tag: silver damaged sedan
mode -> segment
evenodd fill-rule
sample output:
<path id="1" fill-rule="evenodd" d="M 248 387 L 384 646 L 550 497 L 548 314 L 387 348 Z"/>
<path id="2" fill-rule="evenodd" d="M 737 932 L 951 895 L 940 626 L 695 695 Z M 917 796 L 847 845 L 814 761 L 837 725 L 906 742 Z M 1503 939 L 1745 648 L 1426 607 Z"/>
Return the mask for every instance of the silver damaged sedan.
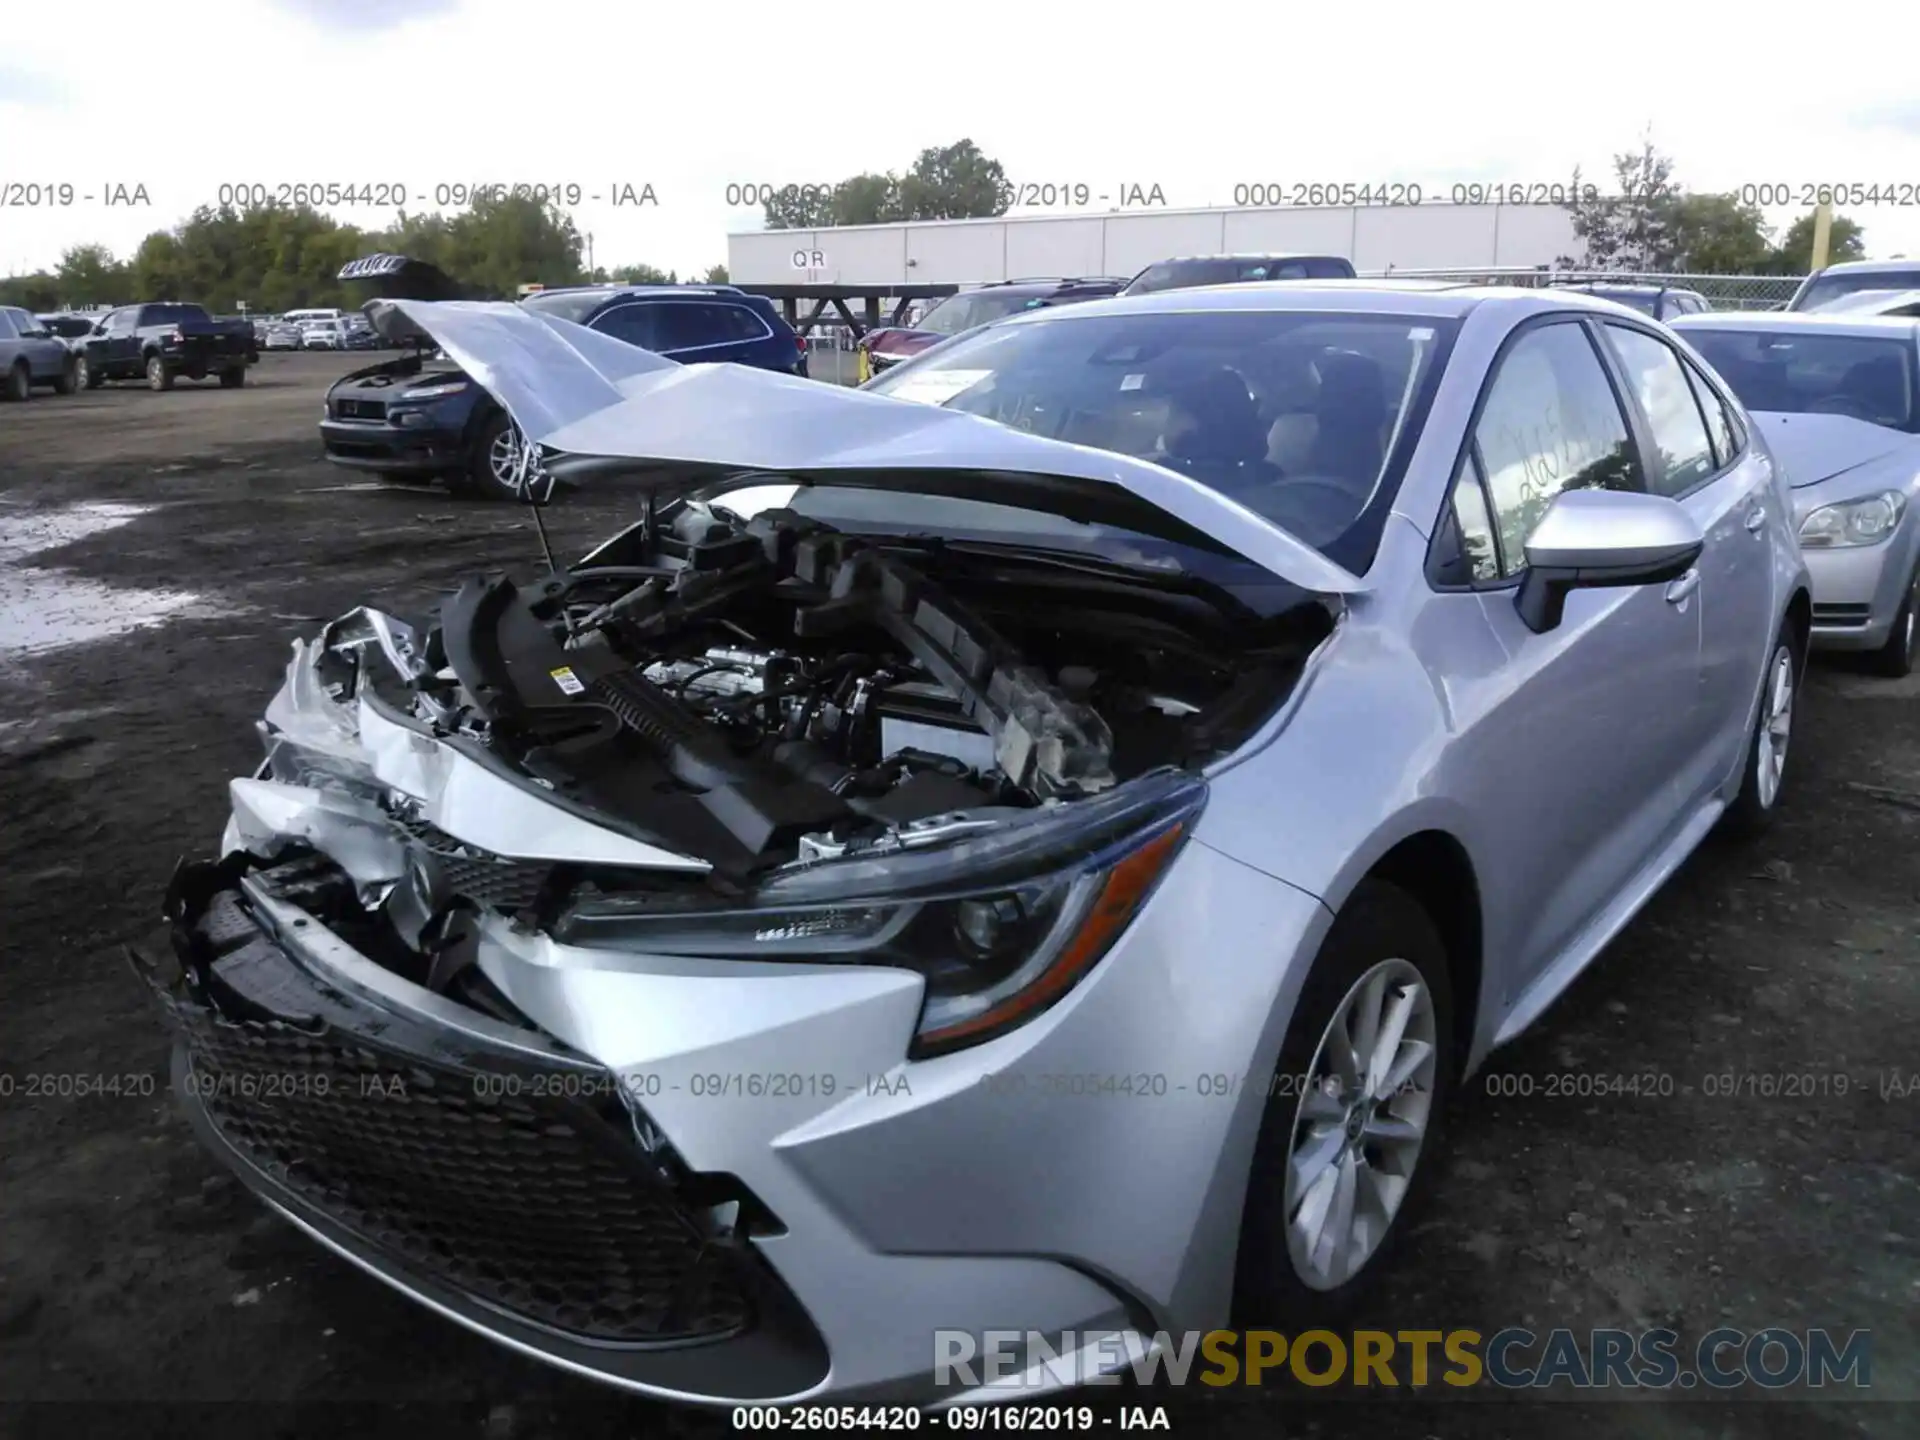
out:
<path id="1" fill-rule="evenodd" d="M 980 1392 L 936 1384 L 936 1334 L 1019 1327 L 1045 1341 L 1333 1319 L 1379 1269 L 1435 1165 L 1436 1123 L 1461 1078 L 1537 1019 L 1717 823 L 1757 830 L 1779 806 L 1812 610 L 1789 494 L 1760 432 L 1719 377 L 1666 328 L 1572 293 L 1307 282 L 1159 294 L 1035 312 L 953 339 L 857 391 L 731 365 L 682 366 L 513 304 L 386 302 L 375 310 L 387 334 L 422 330 L 503 403 L 526 437 L 526 499 L 571 486 L 629 487 L 633 524 L 569 565 L 474 580 L 420 621 L 360 609 L 299 644 L 263 722 L 264 763 L 234 782 L 221 856 L 180 865 L 167 895 L 171 953 L 135 957 L 176 1026 L 175 1087 L 205 1143 L 293 1224 L 440 1314 L 561 1367 L 655 1396 L 724 1404 L 832 1398 L 941 1402 Z"/>

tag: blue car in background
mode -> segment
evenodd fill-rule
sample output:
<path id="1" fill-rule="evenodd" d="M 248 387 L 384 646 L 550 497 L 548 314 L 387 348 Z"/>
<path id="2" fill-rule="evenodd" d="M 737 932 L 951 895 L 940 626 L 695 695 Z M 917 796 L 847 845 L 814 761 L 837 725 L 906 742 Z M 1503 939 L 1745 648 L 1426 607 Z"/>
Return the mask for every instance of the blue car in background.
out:
<path id="1" fill-rule="evenodd" d="M 402 477 L 441 480 L 456 494 L 489 499 L 516 498 L 517 432 L 492 398 L 451 362 L 417 353 L 350 373 L 328 389 L 320 431 L 326 458 L 344 467 Z M 770 300 L 725 285 L 685 286 L 594 285 L 543 290 L 520 301 L 524 307 L 573 322 L 683 363 L 730 362 L 806 376 L 807 347 Z M 342 273 L 348 280 L 400 274 L 409 263 L 393 256 L 394 267 Z M 403 286 L 424 298 L 443 298 L 436 293 Z"/>

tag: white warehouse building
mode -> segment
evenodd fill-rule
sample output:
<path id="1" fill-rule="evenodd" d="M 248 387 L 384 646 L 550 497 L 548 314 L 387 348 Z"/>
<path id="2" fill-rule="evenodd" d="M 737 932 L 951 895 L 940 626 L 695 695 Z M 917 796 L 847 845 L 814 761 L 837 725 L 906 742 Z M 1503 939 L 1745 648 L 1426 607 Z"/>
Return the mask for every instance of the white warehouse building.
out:
<path id="1" fill-rule="evenodd" d="M 1545 266 L 1579 249 L 1567 211 L 1555 205 L 1427 205 L 1418 206 L 1239 209 L 1135 209 L 1076 215 L 1024 215 L 980 219 L 734 233 L 728 236 L 728 274 L 733 283 L 747 285 L 831 284 L 844 286 L 946 284 L 972 285 L 1025 277 L 1130 276 L 1153 261 L 1174 256 L 1228 253 L 1300 252 L 1345 255 L 1360 272 Z"/>

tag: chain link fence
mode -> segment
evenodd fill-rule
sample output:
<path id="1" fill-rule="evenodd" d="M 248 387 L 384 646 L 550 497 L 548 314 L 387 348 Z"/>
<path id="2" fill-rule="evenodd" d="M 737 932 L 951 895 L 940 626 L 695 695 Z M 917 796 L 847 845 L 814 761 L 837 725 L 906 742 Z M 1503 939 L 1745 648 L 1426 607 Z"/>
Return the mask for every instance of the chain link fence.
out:
<path id="1" fill-rule="evenodd" d="M 1726 275 L 1542 269 L 1529 266 L 1472 270 L 1400 269 L 1367 273 L 1367 278 L 1428 279 L 1487 285 L 1511 285 L 1536 288 L 1570 284 L 1602 283 L 1646 285 L 1695 291 L 1718 310 L 1783 310 L 1805 277 L 1797 275 Z"/>

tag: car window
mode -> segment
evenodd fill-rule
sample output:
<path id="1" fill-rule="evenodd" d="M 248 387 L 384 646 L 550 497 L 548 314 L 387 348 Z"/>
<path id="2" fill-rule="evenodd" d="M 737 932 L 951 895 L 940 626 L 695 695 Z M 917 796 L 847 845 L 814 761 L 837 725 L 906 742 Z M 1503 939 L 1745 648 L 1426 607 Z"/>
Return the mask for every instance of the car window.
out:
<path id="1" fill-rule="evenodd" d="M 923 315 L 915 328 L 941 335 L 955 335 L 1030 308 L 1039 308 L 1043 303 L 1042 297 L 975 292 L 948 297 L 935 305 Z"/>
<path id="2" fill-rule="evenodd" d="M 1718 470 L 1705 421 L 1675 350 L 1645 332 L 1609 323 L 1605 325 L 1650 428 L 1655 448 L 1654 473 L 1647 478 L 1650 491 L 1671 497 L 1684 494 Z"/>
<path id="3" fill-rule="evenodd" d="M 1827 334 L 1810 331 L 1725 330 L 1688 327 L 1683 331 L 1689 343 L 1708 361 L 1750 412 L 1842 415 L 1910 433 L 1920 432 L 1920 409 L 1917 402 L 1914 343 L 1909 339 Z"/>
<path id="4" fill-rule="evenodd" d="M 175 324 L 209 319 L 207 312 L 201 306 L 186 304 L 156 304 L 145 307 L 142 324 L 149 326 Z"/>
<path id="5" fill-rule="evenodd" d="M 7 339 L 16 338 L 18 331 L 12 319 L 11 310 L 0 309 L 0 339 Z"/>
<path id="6" fill-rule="evenodd" d="M 654 304 L 637 302 L 612 307 L 592 320 L 590 328 L 641 348 L 655 350 L 666 347 L 659 339 L 655 318 L 661 307 Z"/>
<path id="7" fill-rule="evenodd" d="M 734 305 L 716 305 L 708 308 L 718 312 L 723 333 L 727 338 L 740 341 L 751 341 L 765 338 L 770 332 L 770 328 L 756 315 L 745 307 Z"/>
<path id="8" fill-rule="evenodd" d="M 1443 577 L 1450 583 L 1497 581 L 1502 572 L 1499 545 L 1483 480 L 1473 454 L 1469 451 L 1462 459 L 1450 496 L 1451 520 L 1457 536 L 1460 574 Z"/>
<path id="9" fill-rule="evenodd" d="M 1642 489 L 1640 466 L 1618 400 L 1583 325 L 1570 322 L 1544 324 L 1524 332 L 1503 357 L 1487 393 L 1473 437 L 1483 467 L 1505 576 L 1525 568 L 1524 543 L 1556 495 L 1573 488 Z"/>
<path id="10" fill-rule="evenodd" d="M 1797 311 L 1816 309 L 1844 296 L 1865 290 L 1902 290 L 1920 287 L 1920 267 L 1908 270 L 1894 271 L 1825 273 L 1811 278 L 1789 304 L 1789 309 Z"/>
<path id="11" fill-rule="evenodd" d="M 1723 467 L 1731 462 L 1744 447 L 1745 433 L 1730 409 L 1696 366 L 1682 357 L 1685 371 L 1708 423 L 1717 462 Z"/>

